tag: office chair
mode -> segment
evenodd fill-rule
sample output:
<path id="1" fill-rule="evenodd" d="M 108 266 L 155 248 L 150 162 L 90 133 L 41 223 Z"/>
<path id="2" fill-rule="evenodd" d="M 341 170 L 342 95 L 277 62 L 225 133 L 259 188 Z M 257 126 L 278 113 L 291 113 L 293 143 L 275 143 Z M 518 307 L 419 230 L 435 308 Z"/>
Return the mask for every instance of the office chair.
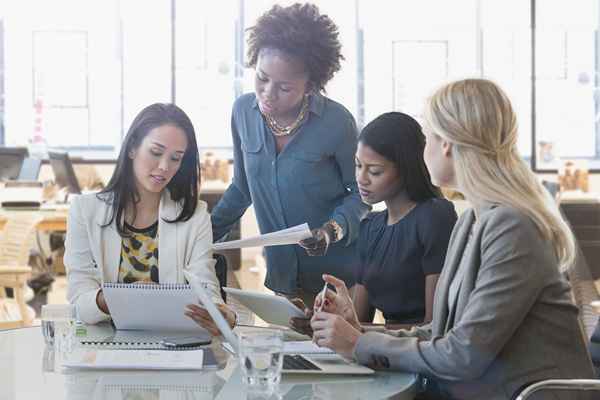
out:
<path id="1" fill-rule="evenodd" d="M 595 330 L 600 330 L 600 322 L 590 303 L 599 297 L 589 268 L 578 243 L 576 241 L 576 259 L 574 263 L 566 272 L 567 276 L 572 287 L 573 297 L 575 303 L 579 309 L 579 319 L 582 330 L 585 334 L 590 346 L 594 346 L 593 337 Z M 600 379 L 550 379 L 531 384 L 521 391 L 515 400 L 526 400 L 535 393 L 541 391 L 600 391 Z"/>
<path id="2" fill-rule="evenodd" d="M 225 256 L 221 254 L 215 253 L 214 252 L 213 257 L 216 261 L 215 267 L 215 271 L 221 290 L 221 295 L 224 301 L 226 301 L 226 293 L 222 288 L 227 286 L 227 260 Z"/>
<path id="3" fill-rule="evenodd" d="M 551 379 L 538 382 L 530 385 L 522 391 L 516 398 L 516 400 L 527 400 L 535 393 L 544 390 L 569 391 L 600 391 L 600 379 Z"/>
<path id="4" fill-rule="evenodd" d="M 33 244 L 33 232 L 40 219 L 39 215 L 35 213 L 18 212 L 10 215 L 0 238 L 0 329 L 7 329 L 30 326 L 35 316 L 35 311 L 26 304 L 27 280 L 31 273 L 31 268 L 28 264 L 29 256 L 29 250 Z M 13 298 L 7 298 L 7 288 L 12 289 Z"/>
<path id="5" fill-rule="evenodd" d="M 594 331 L 590 339 L 589 348 L 593 364 L 596 370 L 596 376 L 600 379 L 600 317 L 599 317 Z"/>

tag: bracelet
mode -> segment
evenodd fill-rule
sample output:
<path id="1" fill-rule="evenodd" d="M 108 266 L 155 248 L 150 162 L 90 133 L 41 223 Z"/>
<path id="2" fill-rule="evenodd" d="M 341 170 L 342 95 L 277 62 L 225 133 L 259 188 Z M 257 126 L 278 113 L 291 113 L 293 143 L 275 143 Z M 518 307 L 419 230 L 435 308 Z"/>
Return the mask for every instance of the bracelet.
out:
<path id="1" fill-rule="evenodd" d="M 325 224 L 328 225 L 332 228 L 333 232 L 333 238 L 331 238 L 333 243 L 340 241 L 343 237 L 343 230 L 336 220 L 332 219 Z"/>
<path id="2" fill-rule="evenodd" d="M 232 310 L 232 311 L 234 314 L 234 323 L 232 329 L 236 327 L 238 323 L 238 316 L 237 312 L 236 312 Z"/>

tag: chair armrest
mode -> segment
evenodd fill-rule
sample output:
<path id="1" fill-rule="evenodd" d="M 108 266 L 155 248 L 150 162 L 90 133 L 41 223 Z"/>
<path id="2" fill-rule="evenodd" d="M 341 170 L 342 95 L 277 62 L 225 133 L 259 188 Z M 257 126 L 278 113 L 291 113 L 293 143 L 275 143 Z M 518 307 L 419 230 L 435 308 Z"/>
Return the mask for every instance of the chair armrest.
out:
<path id="1" fill-rule="evenodd" d="M 600 379 L 550 379 L 535 383 L 530 385 L 521 392 L 515 400 L 526 400 L 534 393 L 541 390 L 558 390 L 591 391 L 600 391 Z"/>

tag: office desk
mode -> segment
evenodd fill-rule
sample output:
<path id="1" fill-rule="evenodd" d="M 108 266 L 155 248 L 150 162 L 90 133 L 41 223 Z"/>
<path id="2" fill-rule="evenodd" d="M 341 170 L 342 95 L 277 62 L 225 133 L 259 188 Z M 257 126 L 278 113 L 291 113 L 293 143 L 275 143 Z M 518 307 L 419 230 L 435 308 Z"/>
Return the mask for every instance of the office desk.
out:
<path id="1" fill-rule="evenodd" d="M 47 232 L 56 231 L 66 231 L 66 226 L 68 210 L 24 210 L 24 211 L 0 209 L 0 231 L 3 230 L 5 224 L 12 214 L 23 212 L 34 212 L 42 214 L 42 220 L 38 223 L 36 227 L 38 231 L 43 231 Z"/>
<path id="2" fill-rule="evenodd" d="M 218 342 L 213 343 L 214 353 L 222 364 L 221 369 L 202 371 L 93 371 L 73 370 L 50 367 L 52 357 L 60 357 L 45 347 L 40 327 L 0 331 L 0 399 L 38 400 L 43 399 L 93 400 L 124 399 L 220 399 L 245 399 L 256 398 L 245 395 L 237 360 L 221 349 Z M 318 377 L 284 376 L 280 388 L 280 396 L 272 396 L 267 399 L 342 399 L 346 400 L 363 399 L 413 399 L 416 380 L 414 374 L 378 372 L 373 377 Z"/>

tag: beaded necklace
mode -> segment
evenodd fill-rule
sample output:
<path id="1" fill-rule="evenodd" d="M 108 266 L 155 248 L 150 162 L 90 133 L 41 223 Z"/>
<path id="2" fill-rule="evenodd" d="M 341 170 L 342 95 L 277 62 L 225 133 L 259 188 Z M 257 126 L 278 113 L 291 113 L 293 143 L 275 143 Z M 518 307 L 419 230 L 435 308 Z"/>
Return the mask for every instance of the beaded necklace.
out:
<path id="1" fill-rule="evenodd" d="M 261 112 L 264 117 L 268 127 L 272 131 L 275 136 L 280 137 L 291 135 L 293 133 L 299 128 L 304 121 L 308 107 L 308 96 L 305 96 L 302 104 L 301 109 L 295 121 L 291 124 L 287 126 L 281 126 L 272 116 L 265 114 Z"/>

